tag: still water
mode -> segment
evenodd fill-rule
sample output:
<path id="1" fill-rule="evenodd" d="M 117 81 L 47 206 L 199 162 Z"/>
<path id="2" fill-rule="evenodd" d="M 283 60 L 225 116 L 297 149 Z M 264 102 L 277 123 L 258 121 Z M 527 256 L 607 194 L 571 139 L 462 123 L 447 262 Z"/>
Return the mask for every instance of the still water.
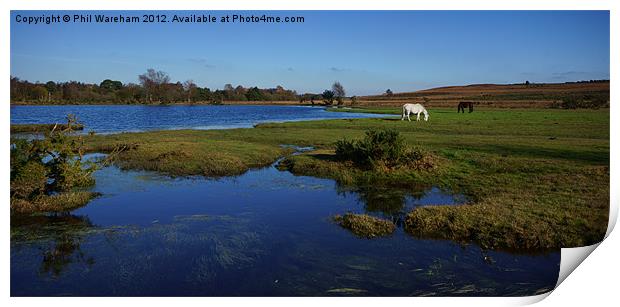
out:
<path id="1" fill-rule="evenodd" d="M 373 117 L 386 117 L 382 115 L 364 113 L 330 112 L 324 107 L 294 106 L 267 106 L 233 105 L 214 106 L 210 105 L 193 106 L 189 105 L 181 106 L 108 105 L 61 105 L 57 106 L 11 106 L 11 124 L 36 124 L 65 123 L 67 114 L 75 114 L 85 126 L 84 132 L 93 131 L 100 133 L 115 133 L 119 132 L 176 129 L 214 129 L 251 127 L 258 123 L 327 119 L 366 118 Z"/>
<path id="2" fill-rule="evenodd" d="M 404 214 L 419 205 L 448 205 L 464 202 L 463 197 L 429 186 L 412 187 L 408 190 L 384 190 L 368 187 L 351 190 L 339 186 L 332 180 L 292 175 L 273 166 L 249 171 L 241 176 L 216 179 L 196 178 L 171 178 L 148 172 L 122 171 L 112 165 L 95 172 L 96 186 L 91 189 L 103 195 L 82 208 L 64 214 L 11 218 L 11 296 L 322 296 L 363 295 L 367 296 L 474 295 L 478 296 L 529 295 L 549 291 L 554 287 L 559 272 L 560 254 L 556 251 L 539 254 L 515 254 L 483 250 L 475 245 L 462 246 L 449 241 L 413 238 L 402 230 Z M 85 130 L 100 133 L 190 128 L 199 129 L 249 127 L 262 122 L 341 118 L 377 117 L 382 115 L 329 112 L 319 107 L 268 106 L 15 106 L 11 110 L 11 123 L 43 123 L 62 122 L 68 113 L 76 114 L 85 125 Z M 389 237 L 371 239 L 358 238 L 332 221 L 333 216 L 347 212 L 365 213 L 391 220 L 400 227 Z"/>
<path id="3" fill-rule="evenodd" d="M 371 239 L 358 238 L 332 221 L 334 215 L 348 212 L 365 213 L 393 220 L 400 225 L 405 212 L 418 205 L 449 205 L 463 201 L 462 197 L 431 187 L 420 187 L 407 191 L 370 189 L 348 190 L 338 186 L 333 180 L 296 176 L 272 166 L 248 172 L 240 176 L 215 180 L 202 178 L 170 178 L 147 172 L 122 171 L 115 167 L 107 167 L 95 173 L 97 185 L 92 189 L 103 194 L 85 207 L 66 214 L 12 219 L 11 254 L 11 296 L 324 296 L 361 295 L 368 296 L 473 295 L 477 296 L 530 295 L 551 290 L 557 281 L 560 258 L 559 251 L 535 255 L 485 251 L 474 245 L 462 246 L 448 241 L 419 239 L 406 234 L 401 227 L 390 237 Z"/>

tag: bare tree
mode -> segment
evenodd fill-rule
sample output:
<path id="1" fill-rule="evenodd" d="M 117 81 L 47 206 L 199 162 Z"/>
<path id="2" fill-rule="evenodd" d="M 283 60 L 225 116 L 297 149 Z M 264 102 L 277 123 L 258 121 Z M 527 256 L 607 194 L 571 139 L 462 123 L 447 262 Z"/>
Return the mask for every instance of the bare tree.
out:
<path id="1" fill-rule="evenodd" d="M 334 94 L 334 96 L 338 102 L 338 105 L 341 105 L 343 103 L 343 99 L 346 95 L 346 93 L 344 87 L 339 83 L 341 82 L 336 81 L 332 86 L 332 91 Z"/>
<path id="2" fill-rule="evenodd" d="M 151 102 L 155 95 L 159 101 L 160 99 L 163 85 L 169 83 L 170 78 L 166 72 L 160 71 L 156 71 L 155 69 L 149 68 L 145 74 L 139 75 L 139 81 L 146 91 L 148 101 Z"/>
<path id="3" fill-rule="evenodd" d="M 193 80 L 188 80 L 183 83 L 183 88 L 187 95 L 187 101 L 188 103 L 192 103 L 191 97 L 193 96 L 195 91 L 197 87 Z"/>

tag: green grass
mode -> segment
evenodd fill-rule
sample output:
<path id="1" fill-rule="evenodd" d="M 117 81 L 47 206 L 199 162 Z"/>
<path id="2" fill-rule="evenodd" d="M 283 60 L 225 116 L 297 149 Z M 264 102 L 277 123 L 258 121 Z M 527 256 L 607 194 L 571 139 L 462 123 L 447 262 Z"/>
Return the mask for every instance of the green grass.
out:
<path id="1" fill-rule="evenodd" d="M 84 206 L 93 199 L 99 196 L 99 193 L 86 191 L 74 191 L 72 192 L 64 192 L 49 196 L 47 195 L 41 195 L 32 200 L 28 200 L 15 198 L 11 198 L 10 205 L 11 213 L 26 215 L 45 212 L 67 212 Z"/>
<path id="2" fill-rule="evenodd" d="M 104 136 L 100 135 L 87 137 L 86 150 L 90 152 L 96 152 L 111 153 L 110 158 L 113 162 L 123 169 L 130 169 L 154 171 L 171 176 L 190 176 L 197 175 L 211 177 L 229 176 L 242 174 L 251 168 L 266 166 L 272 163 L 279 157 L 292 150 L 273 144 L 263 144 L 233 140 L 215 139 L 201 131 L 184 130 L 180 131 L 168 131 L 137 133 L 127 133 Z"/>
<path id="3" fill-rule="evenodd" d="M 338 215 L 334 217 L 334 221 L 344 228 L 349 230 L 354 234 L 359 237 L 371 239 L 377 237 L 387 236 L 391 234 L 395 231 L 396 227 L 392 222 L 378 218 L 363 214 L 356 214 L 348 213 L 342 216 Z"/>
<path id="4" fill-rule="evenodd" d="M 172 175 L 196 175 L 219 176 L 239 174 L 253 167 L 267 165 L 288 152 L 280 144 L 316 147 L 316 151 L 288 157 L 281 167 L 297 174 L 333 178 L 345 184 L 358 185 L 371 183 L 396 188 L 406 188 L 417 185 L 436 186 L 466 195 L 470 202 L 460 206 L 430 206 L 417 209 L 410 213 L 406 221 L 406 230 L 417 236 L 456 240 L 462 242 L 475 242 L 489 248 L 551 248 L 581 246 L 598 242 L 603 238 L 607 225 L 609 202 L 609 110 L 583 110 L 575 111 L 546 109 L 508 110 L 478 109 L 472 114 L 457 114 L 456 110 L 431 109 L 429 122 L 409 122 L 394 118 L 384 119 L 354 119 L 262 124 L 253 129 L 198 131 L 169 131 L 86 137 L 89 151 L 111 152 L 119 144 L 130 144 L 131 149 L 118 153 L 115 161 L 122 167 L 157 171 Z M 436 160 L 436 167 L 427 171 L 401 169 L 389 172 L 364 171 L 335 160 L 333 152 L 335 141 L 344 138 L 362 138 L 366 129 L 393 129 L 400 132 L 407 144 L 428 151 Z M 399 108 L 381 108 L 382 112 L 399 114 Z"/>

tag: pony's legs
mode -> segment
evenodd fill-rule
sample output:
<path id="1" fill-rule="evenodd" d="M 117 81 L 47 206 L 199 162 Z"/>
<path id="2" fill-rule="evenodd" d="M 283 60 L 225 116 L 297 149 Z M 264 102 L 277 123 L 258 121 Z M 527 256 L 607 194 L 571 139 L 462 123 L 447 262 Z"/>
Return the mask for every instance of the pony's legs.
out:
<path id="1" fill-rule="evenodd" d="M 410 113 L 408 109 L 407 113 L 407 117 L 408 121 L 412 121 L 410 119 Z"/>

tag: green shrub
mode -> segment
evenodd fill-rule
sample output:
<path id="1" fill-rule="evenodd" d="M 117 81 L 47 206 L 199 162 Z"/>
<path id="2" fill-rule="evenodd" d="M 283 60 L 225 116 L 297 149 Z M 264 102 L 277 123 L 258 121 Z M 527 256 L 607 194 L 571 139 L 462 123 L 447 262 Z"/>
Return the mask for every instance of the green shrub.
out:
<path id="1" fill-rule="evenodd" d="M 593 94 L 585 94 L 583 95 L 569 95 L 564 97 L 561 102 L 560 106 L 565 109 L 594 109 L 605 108 L 609 107 L 609 95 Z M 557 107 L 557 104 L 553 103 L 552 107 Z"/>
<path id="2" fill-rule="evenodd" d="M 43 194 L 45 192 L 47 183 L 47 169 L 43 163 L 36 161 L 28 161 L 13 175 L 15 176 L 11 181 L 11 195 L 15 197 L 24 199 L 31 198 L 37 195 Z"/>
<path id="3" fill-rule="evenodd" d="M 57 198 L 66 192 L 71 192 L 76 188 L 92 186 L 95 182 L 91 175 L 98 168 L 95 163 L 82 161 L 83 151 L 83 145 L 80 137 L 68 137 L 74 127 L 78 126 L 76 117 L 70 114 L 67 118 L 67 125 L 56 126 L 47 133 L 44 139 L 26 140 L 13 140 L 11 146 L 11 180 L 10 184 L 11 196 L 11 212 L 31 213 L 43 208 L 54 208 L 54 211 L 62 211 L 62 203 L 55 202 L 53 206 L 43 205 L 48 203 L 52 199 L 66 199 L 67 197 Z M 81 197 L 80 201 L 71 203 L 66 201 L 67 206 L 74 207 L 76 203 L 85 203 L 85 197 Z"/>
<path id="4" fill-rule="evenodd" d="M 388 129 L 383 130 L 367 130 L 365 137 L 361 140 L 348 140 L 344 139 L 340 140 L 335 143 L 336 151 L 336 157 L 342 161 L 351 161 L 359 166 L 373 169 L 382 168 L 393 168 L 401 166 L 427 166 L 432 160 L 426 159 L 427 155 L 422 150 L 408 148 L 399 132 Z"/>
<path id="5" fill-rule="evenodd" d="M 347 160 L 354 161 L 360 159 L 356 156 L 361 153 L 357 149 L 356 142 L 351 140 L 344 139 L 338 140 L 335 144 L 335 152 L 337 156 L 340 160 Z"/>

